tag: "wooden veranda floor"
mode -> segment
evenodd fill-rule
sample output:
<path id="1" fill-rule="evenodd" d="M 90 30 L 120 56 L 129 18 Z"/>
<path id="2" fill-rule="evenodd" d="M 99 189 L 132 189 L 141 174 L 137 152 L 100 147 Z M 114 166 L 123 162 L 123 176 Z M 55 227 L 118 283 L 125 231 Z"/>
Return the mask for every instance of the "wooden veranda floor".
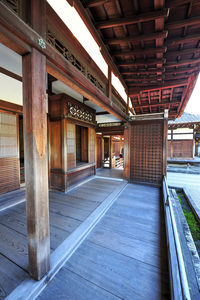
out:
<path id="1" fill-rule="evenodd" d="M 132 184 L 128 184 L 110 209 L 88 237 L 49 284 L 39 297 L 40 300 L 71 299 L 88 299 L 124 299 L 137 300 L 146 299 L 150 300 L 163 299 L 170 299 L 167 257 L 163 211 L 160 202 L 160 192 L 158 188 Z M 107 184 L 112 185 L 111 180 Z"/>
<path id="2" fill-rule="evenodd" d="M 25 190 L 19 190 L 0 197 L 0 208 L 5 207 L 6 203 L 13 206 L 2 211 L 0 211 L 0 299 L 3 299 L 25 279 L 29 278 L 28 271 L 28 259 L 27 242 L 26 221 L 25 202 L 15 205 L 14 204 L 25 199 Z M 51 251 L 53 251 L 92 213 L 122 182 L 102 179 L 97 179 L 93 179 L 82 185 L 74 189 L 66 194 L 58 192 L 50 192 L 50 225 Z"/>

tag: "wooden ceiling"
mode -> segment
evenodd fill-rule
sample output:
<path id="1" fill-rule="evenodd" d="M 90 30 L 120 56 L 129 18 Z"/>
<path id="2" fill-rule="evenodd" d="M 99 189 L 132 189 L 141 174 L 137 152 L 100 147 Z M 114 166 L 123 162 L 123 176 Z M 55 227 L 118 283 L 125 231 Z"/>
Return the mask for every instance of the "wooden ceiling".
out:
<path id="1" fill-rule="evenodd" d="M 127 92 L 131 98 L 132 104 L 135 110 L 136 114 L 153 113 L 161 112 L 165 109 L 169 109 L 169 116 L 173 118 L 181 115 L 188 101 L 195 84 L 200 68 L 200 0 L 141 0 L 81 0 L 81 2 L 101 37 L 104 49 L 106 46 L 116 65 L 125 83 Z"/>

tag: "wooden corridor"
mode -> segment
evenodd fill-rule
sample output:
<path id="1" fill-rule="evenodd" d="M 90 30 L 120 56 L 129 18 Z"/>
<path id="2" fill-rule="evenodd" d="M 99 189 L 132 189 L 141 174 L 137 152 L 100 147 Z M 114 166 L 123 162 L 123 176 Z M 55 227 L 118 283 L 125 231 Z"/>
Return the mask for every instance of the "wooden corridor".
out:
<path id="1" fill-rule="evenodd" d="M 10 205 L 15 204 L 14 206 L 0 212 L 0 299 L 2 300 L 20 284 L 24 279 L 29 278 L 28 269 L 28 259 L 27 240 L 26 221 L 25 202 L 18 204 L 15 203 L 21 201 L 25 198 L 25 190 L 19 190 L 0 197 L 0 205 L 4 206 L 7 200 Z M 95 178 L 70 191 L 66 194 L 60 192 L 50 191 L 50 232 L 51 252 L 55 250 L 91 213 L 93 211 L 110 195 L 121 182 Z"/>
<path id="2" fill-rule="evenodd" d="M 124 299 L 137 300 L 146 299 L 150 300 L 163 299 L 170 299 L 167 256 L 165 237 L 163 210 L 160 204 L 160 192 L 158 188 L 151 187 L 132 184 L 128 184 L 110 209 L 84 242 L 72 256 L 56 276 L 37 299 L 42 300 L 68 299 L 72 300 L 77 299 L 82 300 L 97 299 Z"/>

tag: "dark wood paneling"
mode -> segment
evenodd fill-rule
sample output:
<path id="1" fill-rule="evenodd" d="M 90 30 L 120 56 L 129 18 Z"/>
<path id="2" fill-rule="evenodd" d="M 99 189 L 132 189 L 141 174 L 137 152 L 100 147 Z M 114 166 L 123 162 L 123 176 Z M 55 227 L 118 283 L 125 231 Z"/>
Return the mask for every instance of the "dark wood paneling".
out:
<path id="1" fill-rule="evenodd" d="M 126 180 L 130 180 L 130 134 L 131 126 L 127 124 L 125 125 L 124 136 L 124 177 Z"/>
<path id="2" fill-rule="evenodd" d="M 100 135 L 96 135 L 96 168 L 100 168 L 102 165 L 102 136 Z"/>
<path id="3" fill-rule="evenodd" d="M 78 170 L 78 168 L 74 170 L 74 171 L 67 174 L 66 177 L 67 182 L 67 186 L 70 186 L 79 182 L 84 179 L 85 179 L 90 176 L 93 175 L 95 175 L 95 166 L 88 166 L 90 167 L 85 166 L 87 167 L 81 170 Z"/>
<path id="4" fill-rule="evenodd" d="M 8 158 L 0 158 L 0 194 L 3 193 L 18 189 L 20 188 L 19 173 L 19 159 L 16 157 L 10 157 Z"/>
<path id="5" fill-rule="evenodd" d="M 81 161 L 84 162 L 88 162 L 88 128 L 84 127 L 81 127 Z M 90 138 L 89 139 L 90 141 Z"/>
<path id="6" fill-rule="evenodd" d="M 62 164 L 61 159 L 61 122 L 59 121 L 55 121 L 57 122 L 51 122 L 50 125 L 50 137 L 51 155 L 51 168 L 61 168 Z"/>
<path id="7" fill-rule="evenodd" d="M 172 141 L 168 141 L 168 157 L 175 158 L 193 158 L 194 156 L 194 141 L 192 140 L 174 140 Z"/>
<path id="8" fill-rule="evenodd" d="M 143 121 L 133 122 L 131 126 L 130 151 L 130 177 L 131 181 L 138 181 L 150 183 L 161 184 L 163 173 L 163 145 L 164 137 L 163 139 L 164 129 L 164 121 L 156 120 L 158 121 Z"/>

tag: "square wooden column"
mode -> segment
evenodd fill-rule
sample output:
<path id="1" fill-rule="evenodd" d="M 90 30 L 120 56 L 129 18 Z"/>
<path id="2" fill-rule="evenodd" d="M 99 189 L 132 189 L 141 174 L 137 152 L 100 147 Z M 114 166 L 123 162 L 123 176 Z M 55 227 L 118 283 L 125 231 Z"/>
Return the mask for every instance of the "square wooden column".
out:
<path id="1" fill-rule="evenodd" d="M 130 179 L 130 129 L 131 129 L 129 124 L 127 123 L 123 126 L 125 126 L 124 133 L 124 178 L 129 181 Z"/>
<path id="2" fill-rule="evenodd" d="M 49 221 L 49 206 L 48 183 L 48 165 L 47 142 L 47 125 L 46 102 L 46 57 L 35 49 L 32 49 L 32 53 L 28 54 L 23 57 L 23 101 L 24 123 L 24 140 L 25 162 L 26 201 L 27 215 L 28 246 L 29 258 L 29 271 L 32 277 L 37 280 L 40 280 L 49 269 L 50 265 L 50 244 Z"/>

